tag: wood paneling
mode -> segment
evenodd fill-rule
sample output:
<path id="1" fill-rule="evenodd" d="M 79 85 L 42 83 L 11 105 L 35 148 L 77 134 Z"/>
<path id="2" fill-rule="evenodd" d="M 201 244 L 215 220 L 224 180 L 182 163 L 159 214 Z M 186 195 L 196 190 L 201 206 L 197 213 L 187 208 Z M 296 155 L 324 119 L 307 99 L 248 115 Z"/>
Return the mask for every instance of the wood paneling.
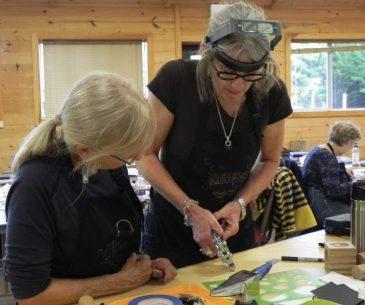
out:
<path id="1" fill-rule="evenodd" d="M 306 150 L 310 150 L 314 145 L 321 143 L 327 143 L 329 129 L 332 123 L 336 121 L 346 121 L 350 120 L 359 127 L 364 133 L 365 127 L 365 121 L 363 116 L 354 117 L 344 116 L 341 117 L 310 118 L 291 118 L 287 119 L 286 123 L 285 132 L 285 146 L 289 148 L 290 141 L 302 140 L 306 141 Z M 363 143 L 364 139 L 361 143 L 360 150 L 363 159 L 365 155 L 365 147 Z"/>
<path id="2" fill-rule="evenodd" d="M 199 43 L 204 36 L 207 28 L 210 11 L 209 5 L 219 1 L 203 0 L 68 0 L 0 0 L 0 121 L 4 121 L 4 128 L 0 129 L 0 172 L 9 170 L 10 161 L 23 137 L 33 128 L 38 119 L 39 107 L 37 47 L 37 39 L 124 39 L 139 38 L 148 40 L 149 79 L 166 61 L 181 56 L 181 44 L 190 42 Z M 280 65 L 281 75 L 286 82 L 290 92 L 290 39 L 311 39 L 315 38 L 330 39 L 365 39 L 365 0 L 257 0 L 251 1 L 263 7 L 268 18 L 282 21 L 284 37 L 275 50 L 274 57 Z M 326 113 L 306 114 L 295 114 L 287 120 L 286 127 L 285 146 L 289 146 L 290 141 L 305 140 L 309 150 L 314 144 L 326 142 L 329 125 L 335 120 L 351 120 L 365 130 L 364 113 L 354 113 L 348 112 L 334 115 Z M 365 159 L 365 144 L 360 145 L 362 155 Z"/>

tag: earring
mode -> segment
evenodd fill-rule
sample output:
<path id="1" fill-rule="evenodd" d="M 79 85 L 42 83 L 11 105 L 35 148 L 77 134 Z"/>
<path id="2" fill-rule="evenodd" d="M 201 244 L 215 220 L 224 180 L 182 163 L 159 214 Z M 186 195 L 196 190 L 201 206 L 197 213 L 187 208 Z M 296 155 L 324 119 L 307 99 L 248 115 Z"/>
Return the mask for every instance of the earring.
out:
<path id="1" fill-rule="evenodd" d="M 89 169 L 87 165 L 86 164 L 82 166 L 82 180 L 83 184 L 87 184 L 89 181 Z"/>

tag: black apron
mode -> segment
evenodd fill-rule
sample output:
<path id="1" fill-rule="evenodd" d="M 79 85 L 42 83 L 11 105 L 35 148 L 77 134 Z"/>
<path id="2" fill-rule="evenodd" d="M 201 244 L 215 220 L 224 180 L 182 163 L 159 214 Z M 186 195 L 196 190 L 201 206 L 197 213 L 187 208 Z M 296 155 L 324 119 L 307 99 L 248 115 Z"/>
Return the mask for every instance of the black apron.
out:
<path id="1" fill-rule="evenodd" d="M 127 185 L 121 185 L 118 180 L 111 176 L 109 172 L 104 172 L 103 177 L 97 177 L 91 176 L 89 180 L 90 181 L 80 198 L 74 204 L 78 217 L 78 224 L 77 228 L 78 242 L 73 254 L 67 265 L 62 268 L 53 269 L 53 276 L 57 277 L 78 278 L 82 278 L 114 273 L 120 270 L 131 253 L 139 251 L 141 233 L 142 231 L 142 216 L 141 208 L 132 196 Z"/>
<path id="2" fill-rule="evenodd" d="M 231 138 L 233 148 L 228 152 L 224 146 L 225 140 L 215 104 L 209 103 L 202 107 L 197 137 L 190 156 L 184 166 L 184 174 L 174 179 L 189 197 L 199 201 L 200 206 L 214 212 L 220 209 L 228 202 L 234 199 L 240 189 L 246 184 L 251 170 L 256 160 L 260 147 L 261 131 L 257 119 L 261 118 L 249 105 L 245 105 L 250 123 L 250 128 L 241 128 L 244 118 L 240 115 L 237 119 Z M 177 268 L 206 260 L 208 258 L 200 253 L 198 244 L 194 241 L 191 228 L 184 225 L 182 214 L 171 204 L 158 193 L 153 190 L 151 197 L 152 201 L 145 222 L 145 233 L 143 243 L 144 251 L 154 258 L 161 256 L 169 258 Z M 233 253 L 251 248 L 255 245 L 254 240 L 254 229 L 251 210 L 248 206 L 248 214 L 245 220 L 240 223 L 240 230 L 236 235 L 228 239 L 228 246 Z M 221 111 L 226 130 L 230 130 L 233 119 L 222 110 Z"/>

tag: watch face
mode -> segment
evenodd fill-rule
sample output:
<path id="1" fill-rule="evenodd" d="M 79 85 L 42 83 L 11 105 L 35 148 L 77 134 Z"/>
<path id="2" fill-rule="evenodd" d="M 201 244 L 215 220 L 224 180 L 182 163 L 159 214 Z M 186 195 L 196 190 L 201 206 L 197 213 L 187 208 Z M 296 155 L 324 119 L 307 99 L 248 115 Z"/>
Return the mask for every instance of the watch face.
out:
<path id="1" fill-rule="evenodd" d="M 240 204 L 246 205 L 246 203 L 243 198 L 239 198 L 238 201 Z"/>

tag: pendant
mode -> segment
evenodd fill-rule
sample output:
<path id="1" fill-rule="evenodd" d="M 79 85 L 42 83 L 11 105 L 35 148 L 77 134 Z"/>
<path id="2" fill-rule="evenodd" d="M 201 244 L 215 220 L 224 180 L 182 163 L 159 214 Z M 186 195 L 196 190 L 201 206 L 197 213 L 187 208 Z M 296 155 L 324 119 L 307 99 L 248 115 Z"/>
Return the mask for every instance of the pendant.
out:
<path id="1" fill-rule="evenodd" d="M 228 152 L 229 151 L 232 149 L 232 141 L 231 143 L 230 139 L 226 138 L 228 139 L 225 141 L 225 148 Z"/>

